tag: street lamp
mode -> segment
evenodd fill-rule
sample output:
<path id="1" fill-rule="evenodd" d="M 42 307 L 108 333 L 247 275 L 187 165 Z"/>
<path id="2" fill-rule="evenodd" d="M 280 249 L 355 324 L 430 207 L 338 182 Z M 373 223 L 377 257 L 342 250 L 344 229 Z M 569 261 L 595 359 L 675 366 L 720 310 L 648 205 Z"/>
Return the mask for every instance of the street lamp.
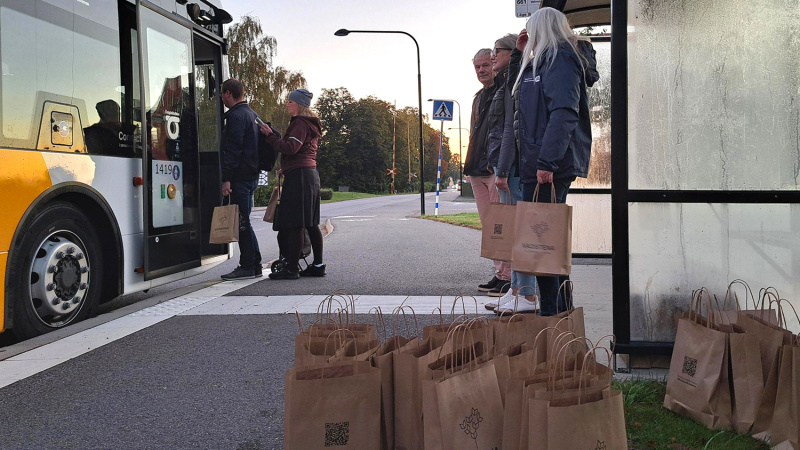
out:
<path id="1" fill-rule="evenodd" d="M 454 127 L 450 127 L 452 128 L 448 128 L 448 130 L 452 130 L 454 129 L 459 130 L 459 154 L 460 158 L 459 162 L 460 166 L 460 176 L 459 191 L 461 191 L 461 185 L 463 182 L 463 163 L 462 156 L 461 135 L 461 131 L 469 131 L 468 129 L 459 127 L 458 128 Z"/>
<path id="2" fill-rule="evenodd" d="M 335 36 L 346 36 L 352 33 L 368 33 L 391 34 L 403 34 L 411 38 L 414 42 L 416 47 L 417 53 L 418 72 L 417 76 L 418 80 L 419 126 L 419 144 L 420 166 L 420 171 L 419 175 L 420 187 L 421 215 L 425 215 L 425 201 L 424 196 L 425 192 L 424 179 L 424 149 L 423 151 L 424 139 L 423 121 L 422 112 L 420 58 L 420 50 L 417 40 L 409 33 L 402 31 L 370 30 L 354 30 L 340 29 L 335 32 Z"/>
<path id="3" fill-rule="evenodd" d="M 462 153 L 461 134 L 459 130 L 459 144 L 460 166 L 461 172 L 460 170 L 459 191 L 463 182 L 463 160 L 461 159 Z M 450 101 L 455 102 L 458 107 L 458 129 L 462 131 L 461 125 L 460 104 L 457 100 L 451 99 L 441 99 L 444 101 Z M 432 99 L 428 99 L 429 102 L 434 100 Z M 455 128 L 447 128 L 450 130 Z"/>

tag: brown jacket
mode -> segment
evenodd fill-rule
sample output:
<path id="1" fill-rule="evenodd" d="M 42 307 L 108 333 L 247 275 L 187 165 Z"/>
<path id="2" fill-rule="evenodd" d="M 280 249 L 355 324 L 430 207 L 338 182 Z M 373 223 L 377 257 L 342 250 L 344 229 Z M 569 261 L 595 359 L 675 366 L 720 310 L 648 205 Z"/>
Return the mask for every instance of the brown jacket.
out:
<path id="1" fill-rule="evenodd" d="M 322 135 L 320 119 L 316 117 L 294 116 L 291 120 L 288 128 L 282 138 L 278 138 L 275 134 L 271 134 L 267 139 L 274 149 L 281 154 L 281 170 L 285 172 L 301 168 L 316 168 L 316 157 L 319 139 Z"/>

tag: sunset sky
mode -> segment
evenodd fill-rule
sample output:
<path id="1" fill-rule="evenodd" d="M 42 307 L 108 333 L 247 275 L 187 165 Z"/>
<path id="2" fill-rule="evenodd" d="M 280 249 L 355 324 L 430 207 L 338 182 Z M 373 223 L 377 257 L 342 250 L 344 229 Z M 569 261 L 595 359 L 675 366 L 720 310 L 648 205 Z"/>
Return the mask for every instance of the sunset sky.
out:
<path id="1" fill-rule="evenodd" d="M 433 105 L 427 98 L 456 99 L 461 105 L 461 128 L 469 128 L 469 117 L 473 95 L 480 88 L 471 61 L 478 48 L 492 48 L 495 40 L 510 32 L 518 32 L 525 26 L 525 19 L 515 18 L 515 0 L 465 0 L 458 2 L 434 0 L 339 0 L 326 2 L 243 0 L 223 0 L 223 7 L 232 14 L 235 23 L 245 14 L 258 17 L 265 33 L 275 37 L 278 43 L 276 64 L 302 71 L 308 82 L 308 89 L 316 95 L 324 88 L 346 87 L 356 99 L 371 95 L 389 102 L 397 102 L 397 107 L 418 106 L 416 52 L 413 40 L 402 34 L 351 34 L 346 37 L 333 36 L 340 27 L 352 30 L 399 30 L 413 34 L 420 46 L 423 112 L 431 116 Z M 458 130 L 445 131 L 454 150 L 458 147 Z M 453 122 L 444 122 L 445 129 L 458 126 L 458 106 Z M 466 153 L 468 132 L 462 134 L 462 147 Z"/>

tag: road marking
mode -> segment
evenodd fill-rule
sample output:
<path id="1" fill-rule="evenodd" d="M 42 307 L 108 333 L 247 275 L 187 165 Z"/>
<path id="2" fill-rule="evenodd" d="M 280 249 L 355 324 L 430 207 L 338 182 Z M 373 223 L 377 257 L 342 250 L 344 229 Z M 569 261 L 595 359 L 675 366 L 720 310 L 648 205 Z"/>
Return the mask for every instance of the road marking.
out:
<path id="1" fill-rule="evenodd" d="M 369 219 L 377 217 L 378 216 L 373 215 L 371 216 L 334 216 L 333 219 L 351 219 L 364 218 Z"/>

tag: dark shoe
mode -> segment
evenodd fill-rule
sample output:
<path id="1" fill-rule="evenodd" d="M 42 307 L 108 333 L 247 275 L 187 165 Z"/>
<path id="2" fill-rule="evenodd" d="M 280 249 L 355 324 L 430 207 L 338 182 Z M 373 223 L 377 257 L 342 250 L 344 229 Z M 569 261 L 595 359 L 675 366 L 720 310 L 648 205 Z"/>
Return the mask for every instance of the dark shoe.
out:
<path id="1" fill-rule="evenodd" d="M 232 280 L 247 279 L 251 279 L 256 277 L 254 269 L 245 269 L 240 266 L 230 273 L 221 276 L 222 279 L 228 281 Z"/>
<path id="2" fill-rule="evenodd" d="M 258 278 L 263 276 L 262 266 L 261 264 L 257 264 L 254 268 L 254 274 L 255 278 Z"/>
<path id="3" fill-rule="evenodd" d="M 326 275 L 326 267 L 325 263 L 320 266 L 315 266 L 314 264 L 310 264 L 304 270 L 300 271 L 299 275 L 301 276 L 322 277 Z"/>
<path id="4" fill-rule="evenodd" d="M 296 272 L 292 272 L 287 269 L 288 268 L 284 268 L 280 270 L 269 274 L 269 278 L 272 279 L 279 280 L 283 279 L 290 280 L 299 279 L 299 273 L 295 271 Z"/>
<path id="5" fill-rule="evenodd" d="M 488 296 L 493 297 L 501 297 L 508 292 L 511 287 L 511 281 L 500 280 L 496 287 L 489 291 L 488 292 Z"/>
<path id="6" fill-rule="evenodd" d="M 488 292 L 495 288 L 501 281 L 495 276 L 488 282 L 484 284 L 480 284 L 478 287 L 478 291 L 483 292 Z"/>

